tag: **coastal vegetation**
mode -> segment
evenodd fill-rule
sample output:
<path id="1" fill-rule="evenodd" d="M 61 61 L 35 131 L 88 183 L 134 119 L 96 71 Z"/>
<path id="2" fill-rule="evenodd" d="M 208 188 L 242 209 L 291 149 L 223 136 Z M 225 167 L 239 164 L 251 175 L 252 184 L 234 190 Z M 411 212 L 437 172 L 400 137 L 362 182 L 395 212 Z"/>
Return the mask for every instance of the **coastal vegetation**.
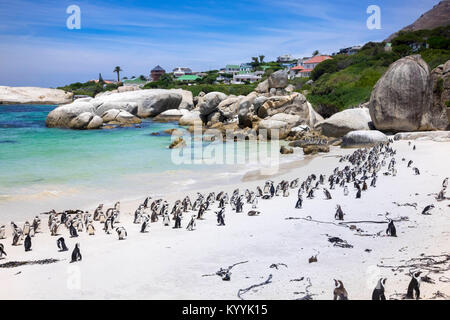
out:
<path id="1" fill-rule="evenodd" d="M 427 30 L 423 30 L 412 32 L 401 32 L 392 42 L 390 47 L 385 42 L 379 43 L 370 42 L 363 46 L 360 51 L 352 55 L 335 55 L 332 59 L 322 62 L 312 71 L 311 78 L 315 82 L 311 85 L 302 85 L 299 91 L 306 94 L 308 99 L 319 112 L 326 116 L 350 107 L 356 106 L 369 100 L 374 85 L 385 72 L 391 63 L 403 57 L 414 54 L 420 54 L 424 60 L 429 64 L 430 70 L 450 59 L 450 26 Z"/>

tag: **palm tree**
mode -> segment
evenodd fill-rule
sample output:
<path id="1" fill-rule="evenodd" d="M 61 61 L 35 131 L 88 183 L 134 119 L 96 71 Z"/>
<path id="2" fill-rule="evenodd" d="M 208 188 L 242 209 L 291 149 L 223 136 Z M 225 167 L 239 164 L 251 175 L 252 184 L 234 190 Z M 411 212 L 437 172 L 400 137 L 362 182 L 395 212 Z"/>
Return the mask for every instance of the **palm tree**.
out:
<path id="1" fill-rule="evenodd" d="M 261 65 L 263 63 L 265 56 L 264 55 L 260 55 L 259 58 Z"/>
<path id="2" fill-rule="evenodd" d="M 117 74 L 117 82 L 120 82 L 120 72 L 123 71 L 120 67 L 121 66 L 116 66 L 113 72 L 116 72 Z"/>
<path id="3" fill-rule="evenodd" d="M 319 51 L 317 50 L 315 50 L 312 55 L 315 56 L 317 56 L 319 53 Z"/>

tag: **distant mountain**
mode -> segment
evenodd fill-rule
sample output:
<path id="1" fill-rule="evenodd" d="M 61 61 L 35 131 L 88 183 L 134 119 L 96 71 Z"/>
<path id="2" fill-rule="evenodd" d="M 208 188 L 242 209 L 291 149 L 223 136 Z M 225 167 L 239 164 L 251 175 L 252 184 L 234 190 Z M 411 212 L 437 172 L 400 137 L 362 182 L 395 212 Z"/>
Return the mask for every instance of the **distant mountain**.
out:
<path id="1" fill-rule="evenodd" d="M 412 24 L 405 27 L 399 31 L 393 34 L 384 41 L 389 42 L 393 40 L 397 36 L 400 31 L 414 31 L 426 29 L 432 29 L 443 26 L 446 26 L 450 24 L 450 0 L 443 0 L 436 5 L 430 10 L 424 14 Z"/>

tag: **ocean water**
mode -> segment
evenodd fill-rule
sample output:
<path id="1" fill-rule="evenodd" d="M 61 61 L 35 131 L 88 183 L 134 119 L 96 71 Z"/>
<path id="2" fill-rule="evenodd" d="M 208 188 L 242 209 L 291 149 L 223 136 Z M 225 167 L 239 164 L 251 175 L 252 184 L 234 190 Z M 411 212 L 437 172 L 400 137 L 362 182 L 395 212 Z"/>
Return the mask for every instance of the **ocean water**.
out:
<path id="1" fill-rule="evenodd" d="M 0 105 L 0 222 L 20 216 L 31 216 L 53 209 L 60 210 L 91 207 L 101 202 L 112 202 L 119 199 L 137 199 L 149 194 L 157 195 L 175 191 L 189 190 L 200 185 L 216 184 L 220 178 L 232 184 L 233 176 L 237 181 L 240 173 L 253 167 L 249 161 L 237 165 L 176 163 L 172 159 L 172 150 L 168 149 L 172 137 L 166 134 L 155 136 L 151 133 L 179 127 L 174 123 L 157 123 L 145 119 L 140 128 L 119 128 L 108 130 L 87 130 L 83 131 L 45 127 L 45 120 L 48 113 L 56 107 L 51 105 Z M 235 143 L 236 153 L 249 153 L 249 142 Z M 206 142 L 200 142 L 200 148 L 205 148 Z M 205 156 L 200 152 L 200 158 Z"/>

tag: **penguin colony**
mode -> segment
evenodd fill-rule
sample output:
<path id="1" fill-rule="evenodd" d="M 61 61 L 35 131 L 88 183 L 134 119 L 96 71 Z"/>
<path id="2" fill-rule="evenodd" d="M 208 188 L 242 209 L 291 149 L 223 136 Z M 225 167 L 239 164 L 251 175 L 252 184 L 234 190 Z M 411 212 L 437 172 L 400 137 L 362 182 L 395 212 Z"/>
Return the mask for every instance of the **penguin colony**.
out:
<path id="1" fill-rule="evenodd" d="M 257 216 L 262 213 L 258 210 L 258 200 L 269 200 L 279 196 L 288 197 L 291 190 L 296 190 L 298 198 L 293 208 L 302 209 L 303 201 L 316 198 L 321 188 L 325 201 L 333 199 L 333 192 L 341 192 L 348 197 L 353 189 L 355 199 L 363 199 L 363 193 L 375 188 L 379 176 L 393 176 L 397 174 L 396 152 L 391 146 L 393 141 L 379 144 L 371 148 L 359 149 L 351 154 L 341 157 L 339 162 L 346 164 L 342 170 L 337 166 L 329 176 L 312 174 L 300 183 L 299 178 L 289 181 L 284 180 L 276 184 L 271 180 L 267 180 L 262 187 L 257 186 L 255 192 L 248 189 L 242 194 L 238 188 L 230 195 L 225 192 L 203 194 L 199 193 L 192 199 L 188 196 L 175 202 L 171 208 L 165 199 L 154 199 L 149 196 L 138 207 L 134 212 L 133 223 L 138 225 L 137 232 L 148 233 L 151 225 L 161 220 L 164 227 L 169 227 L 173 223 L 173 229 L 181 229 L 183 220 L 187 220 L 186 231 L 195 231 L 198 223 L 205 219 L 205 214 L 212 211 L 212 207 L 216 206 L 218 210 L 214 211 L 219 228 L 225 226 L 225 210 L 228 206 L 236 213 L 242 213 L 245 205 L 252 207 L 247 213 L 248 216 Z M 90 236 L 95 236 L 96 230 L 95 225 L 103 225 L 101 230 L 107 234 L 116 234 L 118 240 L 126 240 L 128 236 L 127 231 L 120 223 L 120 201 L 112 207 L 104 210 L 104 204 L 99 204 L 92 214 L 79 210 L 70 210 L 58 213 L 54 210 L 48 212 L 47 226 L 51 236 L 57 237 L 56 248 L 59 252 L 69 251 L 65 238 L 60 236 L 65 229 L 71 238 L 77 238 L 81 232 L 85 232 Z M 43 231 L 42 221 L 37 215 L 30 224 L 27 220 L 22 228 L 11 222 L 12 246 L 24 246 L 25 252 L 32 251 L 32 238 Z M 411 279 L 405 295 L 406 299 L 420 299 L 421 270 L 410 272 Z M 349 296 L 342 281 L 333 279 L 335 287 L 333 294 L 333 300 L 348 300 Z M 386 278 L 380 278 L 372 293 L 372 300 L 386 300 L 385 293 Z M 75 243 L 70 258 L 70 263 L 82 261 L 81 247 L 79 243 Z M 397 237 L 397 232 L 393 220 L 388 219 L 385 232 L 386 236 Z M 438 201 L 444 200 L 449 178 L 445 178 L 436 199 Z M 342 207 L 338 204 L 333 218 L 342 221 L 346 218 Z M 419 175 L 421 171 L 416 167 L 411 168 L 413 161 L 409 160 L 406 167 L 412 169 L 412 174 Z M 431 204 L 423 208 L 422 215 L 429 215 L 435 205 Z M 2 225 L 0 229 L 0 239 L 7 239 L 6 226 Z M 7 257 L 4 244 L 0 243 L 0 259 Z"/>

